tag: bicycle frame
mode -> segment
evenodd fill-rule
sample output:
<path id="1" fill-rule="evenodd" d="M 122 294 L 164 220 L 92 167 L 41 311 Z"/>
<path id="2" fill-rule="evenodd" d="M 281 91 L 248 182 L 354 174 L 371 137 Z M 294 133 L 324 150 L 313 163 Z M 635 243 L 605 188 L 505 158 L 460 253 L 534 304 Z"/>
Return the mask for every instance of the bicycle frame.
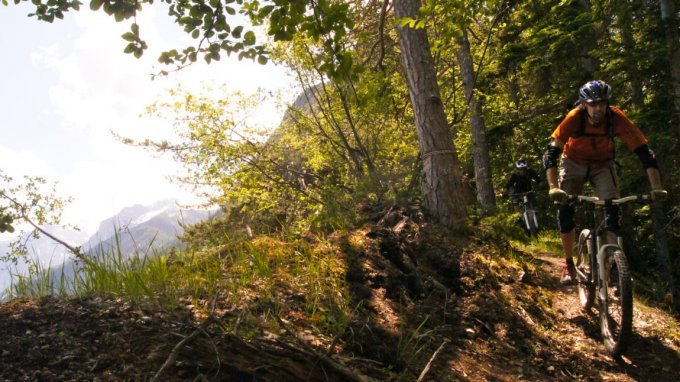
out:
<path id="1" fill-rule="evenodd" d="M 598 198 L 580 195 L 576 196 L 571 195 L 568 200 L 587 205 L 586 214 L 586 228 L 581 231 L 578 242 L 576 267 L 579 297 L 584 308 L 590 308 L 596 301 L 599 312 L 601 330 L 605 346 L 612 355 L 619 356 L 625 349 L 632 332 L 633 310 L 632 280 L 627 259 L 623 250 L 622 238 L 619 231 L 613 231 L 616 236 L 616 243 L 606 243 L 608 232 L 603 226 L 603 220 L 596 221 L 596 206 L 619 205 L 631 201 L 649 200 L 649 195 L 637 196 L 631 196 L 610 200 L 602 200 Z M 588 269 L 584 267 L 588 256 Z"/>
<path id="2" fill-rule="evenodd" d="M 587 201 L 587 217 L 586 226 L 590 231 L 590 236 L 588 239 L 591 243 L 590 264 L 591 274 L 590 281 L 596 286 L 598 299 L 603 301 L 606 297 L 606 291 L 604 287 L 609 282 L 608 277 L 608 273 L 605 268 L 608 249 L 617 250 L 623 248 L 620 232 L 615 231 L 617 244 L 603 244 L 603 236 L 607 234 L 601 221 L 598 225 L 597 223 L 595 207 L 596 202 L 588 197 L 582 196 L 578 196 L 582 202 Z M 594 253 L 596 249 L 598 253 Z M 593 198 L 598 201 L 598 198 Z M 592 270 L 596 270 L 594 273 Z"/>
<path id="3" fill-rule="evenodd" d="M 514 197 L 521 197 L 522 207 L 522 213 L 524 228 L 534 236 L 539 228 L 537 215 L 530 195 L 534 194 L 534 191 L 528 191 L 526 192 L 518 193 L 514 193 L 509 196 Z"/>

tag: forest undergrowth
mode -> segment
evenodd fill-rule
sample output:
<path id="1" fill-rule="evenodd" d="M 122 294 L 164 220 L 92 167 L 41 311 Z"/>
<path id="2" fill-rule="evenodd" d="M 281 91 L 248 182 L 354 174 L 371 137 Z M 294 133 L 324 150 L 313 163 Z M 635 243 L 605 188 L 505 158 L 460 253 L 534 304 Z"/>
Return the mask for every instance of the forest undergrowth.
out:
<path id="1" fill-rule="evenodd" d="M 275 381 L 576 381 L 670 381 L 680 375 L 680 326 L 677 319 L 660 305 L 639 299 L 635 303 L 634 337 L 628 352 L 620 359 L 609 358 L 601 342 L 595 313 L 580 309 L 575 287 L 559 285 L 561 263 L 549 231 L 534 241 L 508 239 L 497 222 L 482 222 L 468 234 L 456 234 L 429 221 L 418 207 L 397 206 L 365 212 L 370 216 L 360 228 L 336 232 L 326 237 L 309 232 L 291 240 L 264 235 L 236 244 L 209 246 L 189 257 L 171 256 L 166 261 L 176 288 L 185 292 L 171 298 L 159 289 L 150 297 L 133 300 L 122 294 L 101 293 L 71 297 L 18 298 L 0 305 L 0 340 L 4 345 L 0 355 L 0 375 L 4 380 Z M 220 277 L 214 277 L 215 268 L 221 270 Z"/>

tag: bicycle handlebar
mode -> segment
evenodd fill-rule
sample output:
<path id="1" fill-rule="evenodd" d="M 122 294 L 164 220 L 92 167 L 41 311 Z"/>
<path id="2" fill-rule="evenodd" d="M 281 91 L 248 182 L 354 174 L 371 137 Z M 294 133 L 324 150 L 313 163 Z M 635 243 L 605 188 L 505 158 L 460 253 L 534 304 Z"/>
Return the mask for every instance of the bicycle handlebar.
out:
<path id="1" fill-rule="evenodd" d="M 529 194 L 535 193 L 535 191 L 533 190 L 524 192 L 516 193 L 510 193 L 509 196 L 523 196 Z"/>
<path id="2" fill-rule="evenodd" d="M 595 205 L 605 205 L 608 200 L 598 198 L 594 196 L 576 195 L 568 195 L 568 201 L 576 201 L 594 204 Z M 616 205 L 620 205 L 632 201 L 639 201 L 639 202 L 652 200 L 649 194 L 642 194 L 640 195 L 631 195 L 616 199 L 611 199 L 611 204 Z"/>

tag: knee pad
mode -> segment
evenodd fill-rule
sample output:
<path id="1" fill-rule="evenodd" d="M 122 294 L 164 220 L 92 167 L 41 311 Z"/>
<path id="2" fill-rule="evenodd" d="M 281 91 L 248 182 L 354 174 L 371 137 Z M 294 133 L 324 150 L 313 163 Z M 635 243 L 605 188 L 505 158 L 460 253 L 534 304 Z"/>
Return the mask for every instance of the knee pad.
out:
<path id="1" fill-rule="evenodd" d="M 574 218 L 574 214 L 575 210 L 573 206 L 569 205 L 559 205 L 557 210 L 558 226 L 561 233 L 566 233 L 572 231 L 575 227 Z"/>
<path id="2" fill-rule="evenodd" d="M 617 230 L 621 228 L 619 209 L 619 205 L 605 205 L 604 210 L 604 229 Z"/>

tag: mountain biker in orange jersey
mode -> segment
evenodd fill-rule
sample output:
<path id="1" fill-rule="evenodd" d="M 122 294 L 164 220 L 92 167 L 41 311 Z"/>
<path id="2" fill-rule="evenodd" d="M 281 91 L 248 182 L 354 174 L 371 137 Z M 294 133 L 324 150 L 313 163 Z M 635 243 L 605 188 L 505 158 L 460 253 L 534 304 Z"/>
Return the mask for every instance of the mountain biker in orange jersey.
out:
<path id="1" fill-rule="evenodd" d="M 580 194 L 586 181 L 590 181 L 600 199 L 619 198 L 618 182 L 614 160 L 615 151 L 613 137 L 619 137 L 627 147 L 638 155 L 648 176 L 652 190 L 650 194 L 654 202 L 666 199 L 667 192 L 663 190 L 655 154 L 648 146 L 648 141 L 638 127 L 630 121 L 624 112 L 609 104 L 612 92 L 611 86 L 600 80 L 586 82 L 580 89 L 578 106 L 572 109 L 551 135 L 551 141 L 543 157 L 543 164 L 549 186 L 549 196 L 554 202 L 559 203 L 557 215 L 564 255 L 566 261 L 561 280 L 563 284 L 575 282 L 575 269 L 573 261 L 574 231 L 574 206 L 560 203 L 565 201 L 567 195 Z M 620 226 L 618 205 L 605 206 L 605 229 L 615 232 Z M 607 235 L 607 239 L 610 243 L 613 235 Z M 558 158 L 561 154 L 558 173 Z"/>

